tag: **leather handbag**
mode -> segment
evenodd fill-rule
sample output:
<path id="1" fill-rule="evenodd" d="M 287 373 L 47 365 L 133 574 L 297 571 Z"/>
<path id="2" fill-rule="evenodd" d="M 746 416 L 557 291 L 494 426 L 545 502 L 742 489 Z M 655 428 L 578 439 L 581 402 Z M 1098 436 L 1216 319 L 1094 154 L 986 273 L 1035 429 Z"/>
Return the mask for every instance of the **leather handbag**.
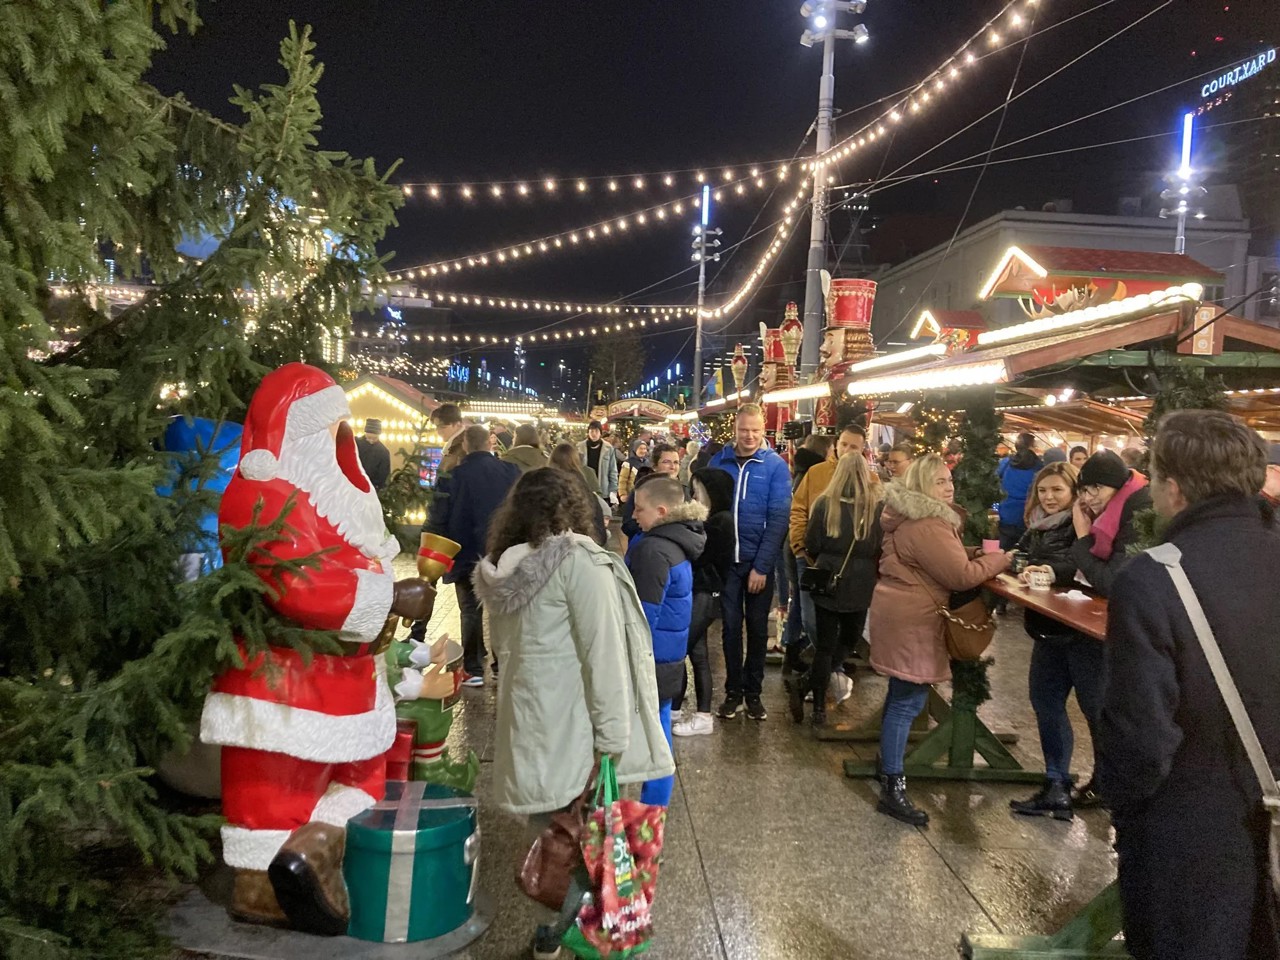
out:
<path id="1" fill-rule="evenodd" d="M 953 610 L 942 604 L 937 605 L 936 611 L 943 620 L 943 633 L 949 659 L 959 661 L 974 661 L 980 659 L 994 638 L 996 623 L 980 595 Z M 918 582 L 932 598 L 928 588 L 913 570 L 913 574 Z"/>
<path id="2" fill-rule="evenodd" d="M 533 842 L 516 873 L 516 883 L 527 896 L 551 910 L 560 912 L 570 895 L 574 874 L 584 868 L 581 840 L 586 828 L 586 807 L 593 795 L 600 764 L 597 759 L 583 792 L 565 809 L 552 814 L 549 824 Z"/>
<path id="3" fill-rule="evenodd" d="M 856 537 L 851 541 L 838 573 L 812 565 L 807 566 L 801 575 L 799 583 L 799 588 L 810 593 L 812 597 L 830 598 L 834 596 L 850 559 L 852 552 L 858 541 Z"/>
<path id="4" fill-rule="evenodd" d="M 996 629 L 996 623 L 980 596 L 951 611 L 941 604 L 937 609 L 944 622 L 944 637 L 950 659 L 960 661 L 972 661 L 980 659 L 991 643 Z"/>

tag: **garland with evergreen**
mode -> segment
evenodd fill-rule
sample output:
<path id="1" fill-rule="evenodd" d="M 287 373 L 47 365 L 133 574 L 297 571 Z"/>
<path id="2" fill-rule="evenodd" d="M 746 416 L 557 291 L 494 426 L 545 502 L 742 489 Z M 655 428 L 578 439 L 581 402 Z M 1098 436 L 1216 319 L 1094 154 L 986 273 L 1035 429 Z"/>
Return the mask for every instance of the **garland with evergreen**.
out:
<path id="1" fill-rule="evenodd" d="M 177 563 L 211 505 L 207 495 L 182 483 L 171 497 L 157 493 L 173 466 L 157 449 L 170 415 L 237 419 L 264 373 L 293 359 L 321 365 L 324 338 L 343 335 L 364 280 L 382 273 L 376 246 L 392 223 L 401 195 L 371 163 L 317 148 L 319 77 L 308 32 L 293 27 L 281 46 L 282 83 L 234 93 L 244 122 L 227 124 L 143 82 L 152 54 L 164 44 L 158 28 L 194 30 L 199 25 L 191 0 L 107 4 L 30 0 L 0 7 L 0 76 L 5 106 L 0 115 L 0 386 L 0 767 L 0 956 L 17 960 L 143 958 L 169 955 L 157 928 L 153 879 L 188 877 L 207 859 L 217 818 L 189 815 L 166 804 L 152 779 L 153 758 L 189 742 L 191 721 L 215 671 L 236 659 L 235 637 L 255 650 L 270 642 L 323 650 L 334 641 L 276 619 L 262 601 L 263 581 L 242 559 L 249 544 L 276 531 L 248 530 L 228 540 L 225 566 L 192 584 L 179 581 Z M 110 255 L 123 277 L 149 274 L 155 281 L 138 303 L 112 315 L 96 295 Z M 199 263 L 178 255 L 182 237 L 220 237 L 218 248 Z M 182 385 L 176 404 L 159 402 L 164 385 Z M 69 287 L 73 296 L 54 299 L 51 277 Z M 195 458 L 188 470 L 212 470 L 214 458 Z"/>
<path id="2" fill-rule="evenodd" d="M 965 413 L 959 432 L 961 458 L 953 470 L 956 503 L 967 511 L 963 535 L 966 544 L 976 546 L 991 535 L 989 513 L 992 505 L 1001 499 L 1002 494 L 997 472 L 996 445 L 1000 442 L 1003 417 L 995 410 L 995 390 L 987 389 L 965 394 Z"/>

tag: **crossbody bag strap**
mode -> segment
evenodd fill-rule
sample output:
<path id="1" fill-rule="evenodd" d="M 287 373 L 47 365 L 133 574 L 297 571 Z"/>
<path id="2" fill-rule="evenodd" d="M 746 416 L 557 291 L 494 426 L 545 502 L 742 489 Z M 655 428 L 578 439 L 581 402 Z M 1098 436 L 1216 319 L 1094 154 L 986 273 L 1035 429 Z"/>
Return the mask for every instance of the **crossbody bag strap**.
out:
<path id="1" fill-rule="evenodd" d="M 1265 806 L 1274 813 L 1280 813 L 1280 787 L 1273 772 L 1202 607 L 1181 563 L 1181 553 L 1175 545 L 1166 543 L 1146 551 L 1166 568 L 1184 606 L 1218 687 L 1261 786 Z"/>

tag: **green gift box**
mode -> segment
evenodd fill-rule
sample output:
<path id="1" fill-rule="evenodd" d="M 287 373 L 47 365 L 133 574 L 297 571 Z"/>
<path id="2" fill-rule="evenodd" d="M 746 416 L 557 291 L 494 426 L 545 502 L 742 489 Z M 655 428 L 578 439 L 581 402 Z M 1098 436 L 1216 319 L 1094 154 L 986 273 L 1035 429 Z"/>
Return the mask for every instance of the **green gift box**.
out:
<path id="1" fill-rule="evenodd" d="M 471 919 L 481 841 L 475 797 L 445 786 L 415 781 L 388 781 L 386 799 L 349 820 L 343 869 L 350 900 L 349 936 L 370 942 L 405 942 L 432 939 L 451 932 Z"/>

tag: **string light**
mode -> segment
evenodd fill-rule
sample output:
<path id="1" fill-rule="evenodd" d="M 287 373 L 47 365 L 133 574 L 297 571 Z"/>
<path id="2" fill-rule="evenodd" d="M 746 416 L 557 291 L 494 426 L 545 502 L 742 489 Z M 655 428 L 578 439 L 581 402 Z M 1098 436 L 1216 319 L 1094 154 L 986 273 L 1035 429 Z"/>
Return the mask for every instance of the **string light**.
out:
<path id="1" fill-rule="evenodd" d="M 681 217 L 685 212 L 687 203 L 694 207 L 700 206 L 700 199 L 696 194 L 647 206 L 626 214 L 601 220 L 575 229 L 498 247 L 485 251 L 468 253 L 451 259 L 432 261 L 398 269 L 391 276 L 392 282 L 417 279 L 427 279 L 466 269 L 473 270 L 500 265 L 535 252 L 547 253 L 563 248 L 563 241 L 578 245 L 582 233 L 589 240 L 610 236 L 616 231 L 625 232 L 632 223 L 645 227 L 654 220 L 665 221 L 669 212 Z M 716 190 L 716 200 L 744 197 L 748 194 L 748 187 L 763 189 L 765 182 L 746 179 L 737 182 L 731 196 L 725 196 L 723 191 Z M 491 190 L 499 190 L 501 185 L 494 185 Z"/>
<path id="2" fill-rule="evenodd" d="M 961 65 L 967 67 L 976 63 L 978 57 L 971 48 L 985 37 L 991 48 L 999 48 L 1005 41 L 996 26 L 1008 14 L 1008 22 L 1016 27 L 1024 23 L 1024 18 L 1015 8 L 1023 3 L 1029 10 L 1033 0 L 1009 0 L 998 13 L 978 30 L 947 59 L 878 116 L 831 147 L 812 161 L 802 165 L 802 169 L 810 171 L 819 170 L 850 156 L 867 142 L 868 131 L 883 133 L 882 121 L 900 122 L 906 113 L 919 114 L 930 100 L 930 89 L 938 96 L 948 88 L 943 75 L 955 82 L 961 75 Z"/>

